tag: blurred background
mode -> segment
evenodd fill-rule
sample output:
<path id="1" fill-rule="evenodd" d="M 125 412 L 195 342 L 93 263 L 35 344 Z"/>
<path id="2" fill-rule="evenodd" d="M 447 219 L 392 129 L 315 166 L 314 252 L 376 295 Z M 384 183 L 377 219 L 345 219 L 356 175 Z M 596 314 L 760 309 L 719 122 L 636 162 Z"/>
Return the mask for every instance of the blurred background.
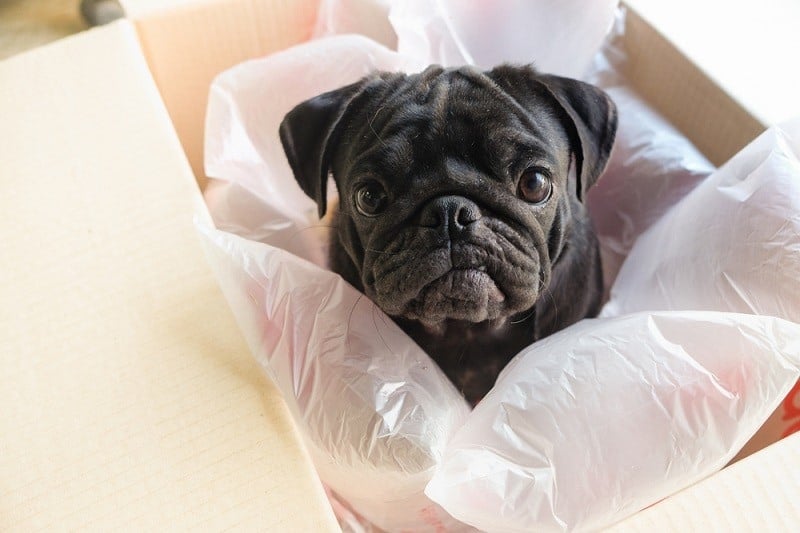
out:
<path id="1" fill-rule="evenodd" d="M 24 51 L 86 29 L 91 26 L 101 24 L 122 16 L 122 7 L 114 0 L 0 0 L 0 60 Z"/>

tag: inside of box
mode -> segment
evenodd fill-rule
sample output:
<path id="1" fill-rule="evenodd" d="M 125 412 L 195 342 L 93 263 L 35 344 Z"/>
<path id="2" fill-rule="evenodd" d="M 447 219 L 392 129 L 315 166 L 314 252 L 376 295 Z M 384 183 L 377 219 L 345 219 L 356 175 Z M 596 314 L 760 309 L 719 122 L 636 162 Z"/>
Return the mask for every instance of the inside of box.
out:
<path id="1" fill-rule="evenodd" d="M 256 99 L 254 105 L 249 106 L 244 106 L 236 111 L 229 111 L 225 113 L 220 113 L 220 116 L 239 117 L 248 117 L 248 123 L 252 126 L 242 127 L 236 126 L 219 128 L 220 130 L 225 132 L 235 130 L 240 133 L 245 131 L 249 132 L 253 131 L 257 132 L 256 137 L 262 142 L 267 136 L 260 133 L 262 124 L 269 124 L 270 128 L 266 131 L 277 131 L 277 122 L 267 120 L 261 114 L 263 106 Z M 266 192 L 262 191 L 256 192 L 256 196 L 261 199 L 271 196 L 270 201 L 275 201 L 277 205 L 269 204 L 274 210 L 273 212 L 282 212 L 282 209 L 288 209 L 292 207 L 292 202 L 284 202 L 283 194 L 284 190 L 289 189 L 293 190 L 297 189 L 296 185 L 291 177 L 284 176 L 282 172 L 277 170 L 274 172 L 263 172 L 259 173 L 255 176 L 250 176 L 247 182 L 249 184 L 260 183 L 261 178 L 257 177 L 268 174 L 276 174 L 281 173 L 282 177 L 269 186 L 270 190 Z M 285 166 L 282 155 L 276 155 L 281 151 L 270 148 L 256 149 L 251 152 L 249 148 L 256 144 L 252 140 L 243 142 L 248 147 L 248 153 L 257 154 L 271 154 L 266 157 L 275 157 L 280 160 L 276 164 Z M 271 267 L 267 267 L 272 274 L 272 276 L 266 275 L 262 272 L 260 273 L 256 284 L 261 288 L 270 287 L 265 290 L 271 294 L 271 278 L 282 278 L 281 274 L 275 275 Z M 270 256 L 274 256 L 277 254 L 273 251 L 267 251 L 257 259 L 244 262 L 253 265 L 262 265 L 270 263 Z M 275 91 L 271 96 L 269 101 L 274 102 L 280 100 L 280 95 L 284 94 L 285 92 L 280 84 L 276 83 L 269 88 Z M 220 86 L 225 87 L 225 89 L 220 89 L 214 92 L 215 97 L 221 94 L 227 94 L 226 91 L 237 84 L 231 83 L 227 78 L 224 80 L 220 80 Z M 286 83 L 286 80 L 290 80 L 294 77 L 283 72 L 277 75 L 274 71 L 270 71 L 272 79 L 281 80 L 281 83 Z M 244 161 L 238 160 L 234 157 L 233 167 L 237 167 L 235 172 L 237 176 L 241 175 L 241 168 L 248 165 L 249 161 Z M 254 76 L 247 76 L 241 75 L 238 79 L 256 80 L 253 84 L 253 86 L 258 87 L 258 77 Z M 213 175 L 224 179 L 219 181 L 225 182 L 229 176 L 223 172 L 217 172 L 218 169 L 215 169 Z M 296 228 L 287 226 L 287 227 L 294 238 L 291 240 L 295 241 L 299 240 L 297 236 Z M 310 57 L 316 57 L 312 52 L 308 51 L 308 46 L 302 49 L 308 53 L 302 56 L 303 58 Z M 306 210 L 305 208 L 297 210 L 302 212 L 295 213 L 297 216 L 302 217 Z M 280 260 L 281 264 L 287 264 L 288 259 L 283 255 Z M 227 97 L 223 100 L 228 103 L 235 101 L 233 97 Z M 330 73 L 328 75 L 320 76 L 321 79 L 328 80 L 332 77 Z M 272 242 L 268 242 L 276 248 L 282 248 L 285 250 L 286 248 Z M 651 180 L 655 177 L 656 181 L 660 175 L 657 172 L 650 176 Z M 320 322 L 320 314 L 311 313 L 316 317 L 315 322 Z M 254 94 L 260 94 L 256 91 L 252 91 L 248 90 L 244 92 L 251 95 Z M 264 335 L 259 335 L 259 332 L 257 332 L 251 336 L 254 338 L 260 338 Z M 228 146 L 232 145 L 232 142 L 223 141 L 222 146 Z M 253 269 L 251 267 L 248 272 L 244 272 L 245 276 L 253 273 Z M 255 277 L 253 280 L 245 280 L 244 285 L 249 286 L 250 281 L 255 281 Z M 287 368 L 291 366 L 284 363 L 282 363 L 280 368 Z M 274 170 L 278 167 L 268 164 L 267 167 Z M 280 65 L 286 65 L 290 62 L 281 62 L 276 59 Z M 240 73 L 244 68 L 237 68 L 235 73 Z M 305 349 L 304 354 L 315 353 L 319 353 L 306 350 Z M 306 354 L 302 357 L 304 361 L 310 359 Z M 288 394 L 293 394 L 289 386 L 284 389 L 289 391 Z M 242 293 L 238 299 L 240 301 L 244 301 L 247 299 L 240 297 L 244 294 Z M 254 308 L 261 309 L 262 307 L 260 302 Z M 287 379 L 286 383 L 296 383 L 291 379 Z M 321 278 L 323 273 L 319 272 L 316 277 Z M 269 79 L 270 75 L 264 75 L 264 79 Z M 251 293 L 250 297 L 256 299 L 258 298 Z M 260 238 L 254 238 L 253 241 L 260 241 Z M 291 270 L 300 270 L 299 266 Z M 330 356 L 330 353 L 326 351 L 326 356 Z M 269 58 L 263 62 L 269 63 Z M 363 353 L 373 353 L 368 350 Z M 753 433 L 748 431 L 747 435 L 751 435 Z M 330 338 L 335 335 L 329 335 L 326 337 Z M 242 225 L 237 225 L 237 227 L 245 227 Z M 268 360 L 272 355 L 267 355 Z M 236 283 L 230 283 L 231 287 Z M 752 428 L 754 432 L 757 426 Z M 312 77 L 310 72 L 308 78 Z M 283 332 L 283 328 L 277 328 L 279 329 Z M 330 49 L 325 50 L 330 53 Z M 334 64 L 339 63 L 334 60 Z M 231 212 L 236 211 L 231 208 Z M 250 250 L 255 250 L 253 246 Z M 263 237 L 264 232 L 260 233 Z M 210 116 L 215 115 L 212 112 Z M 301 374 L 306 374 L 305 372 L 301 372 Z M 332 56 L 337 57 L 334 53 Z M 243 139 L 243 137 L 239 137 L 239 139 Z M 212 156 L 211 160 L 215 160 Z M 305 197 L 304 200 L 309 201 Z M 246 266 L 243 270 L 247 270 Z M 333 381 L 327 379 L 325 381 Z M 770 411 L 773 407 L 769 407 Z M 226 136 L 222 135 L 223 139 Z M 236 243 L 232 246 L 235 247 Z M 299 313 L 293 313 L 296 315 Z M 305 422 L 306 418 L 303 419 Z"/>
<path id="2" fill-rule="evenodd" d="M 316 12 L 316 2 L 288 2 L 242 1 L 226 3 L 224 10 L 215 2 L 187 8 L 185 16 L 178 18 L 156 13 L 137 19 L 136 25 L 149 64 L 201 188 L 206 184 L 203 166 L 203 125 L 208 86 L 217 73 L 244 60 L 258 57 L 305 40 L 310 33 Z M 763 130 L 763 126 L 690 62 L 646 21 L 634 12 L 628 18 L 627 46 L 631 54 L 625 73 L 639 92 L 655 107 L 682 130 L 713 163 L 721 164 Z M 203 26 L 202 35 L 192 29 Z"/>
<path id="3" fill-rule="evenodd" d="M 243 61 L 260 57 L 306 40 L 312 32 L 318 7 L 316 1 L 239 0 L 226 2 L 207 2 L 181 6 L 180 16 L 173 16 L 173 10 L 146 10 L 135 18 L 135 23 L 146 58 L 201 188 L 205 186 L 206 180 L 203 164 L 203 144 L 205 109 L 211 80 L 220 72 Z M 671 121 L 716 165 L 722 164 L 762 131 L 765 127 L 722 90 L 647 21 L 630 8 L 625 39 L 630 56 L 624 72 L 632 84 L 649 103 Z"/>
<path id="4" fill-rule="evenodd" d="M 318 1 L 312 0 L 239 0 L 225 2 L 215 1 L 194 3 L 180 6 L 179 14 L 173 9 L 145 10 L 133 19 L 145 57 L 201 189 L 206 183 L 203 161 L 203 148 L 205 111 L 209 88 L 214 77 L 225 69 L 249 59 L 263 56 L 307 39 L 311 33 L 316 17 Z"/>
<path id="5" fill-rule="evenodd" d="M 624 65 L 626 77 L 641 95 L 691 140 L 704 155 L 715 165 L 720 166 L 764 130 L 764 126 L 695 65 L 649 23 L 633 9 L 628 8 L 625 37 L 628 60 Z"/>

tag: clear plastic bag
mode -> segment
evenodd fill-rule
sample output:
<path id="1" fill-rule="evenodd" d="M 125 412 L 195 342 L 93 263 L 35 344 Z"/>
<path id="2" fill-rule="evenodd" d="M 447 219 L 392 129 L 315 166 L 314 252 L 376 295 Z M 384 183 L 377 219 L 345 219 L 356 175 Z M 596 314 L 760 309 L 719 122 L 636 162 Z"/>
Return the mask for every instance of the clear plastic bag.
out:
<path id="1" fill-rule="evenodd" d="M 202 231 L 207 254 L 254 356 L 279 387 L 301 431 L 316 468 L 325 484 L 362 516 L 382 528 L 392 530 L 455 527 L 457 523 L 423 495 L 423 490 L 441 456 L 446 442 L 469 412 L 464 400 L 428 356 L 405 336 L 377 307 L 334 274 L 277 248 L 206 227 Z"/>
<path id="2" fill-rule="evenodd" d="M 496 384 L 449 443 L 441 465 L 425 492 L 458 519 L 489 532 L 600 530 L 721 469 L 751 437 L 800 376 L 800 325 L 771 317 L 708 312 L 661 312 L 583 321 L 522 351 L 502 373 Z"/>
<path id="3" fill-rule="evenodd" d="M 502 63 L 525 64 L 531 63 L 544 72 L 577 78 L 583 75 L 603 41 L 613 21 L 618 0 L 511 0 L 495 1 L 431 0 L 395 0 L 391 5 L 389 16 L 398 36 L 398 52 L 409 56 L 426 58 L 428 62 L 449 66 L 469 64 L 488 69 Z"/>
<path id="4" fill-rule="evenodd" d="M 612 291 L 612 298 L 603 311 L 604 317 L 645 310 L 720 310 L 777 316 L 800 323 L 800 118 L 791 123 L 769 129 L 696 188 L 638 239 L 627 257 Z"/>

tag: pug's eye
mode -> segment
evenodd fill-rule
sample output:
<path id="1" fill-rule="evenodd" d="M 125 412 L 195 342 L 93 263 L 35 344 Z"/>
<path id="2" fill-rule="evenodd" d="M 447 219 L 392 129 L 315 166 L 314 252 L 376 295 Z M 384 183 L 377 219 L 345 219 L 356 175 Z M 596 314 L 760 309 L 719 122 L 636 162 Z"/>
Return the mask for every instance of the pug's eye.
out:
<path id="1" fill-rule="evenodd" d="M 518 196 L 529 203 L 536 204 L 541 204 L 548 200 L 552 192 L 552 184 L 551 180 L 547 174 L 542 168 L 532 167 L 525 170 L 521 175 L 518 186 Z"/>
<path id="2" fill-rule="evenodd" d="M 355 194 L 355 204 L 358 211 L 364 216 L 373 217 L 378 215 L 385 209 L 388 202 L 388 195 L 380 183 L 376 181 L 369 181 L 357 188 Z"/>

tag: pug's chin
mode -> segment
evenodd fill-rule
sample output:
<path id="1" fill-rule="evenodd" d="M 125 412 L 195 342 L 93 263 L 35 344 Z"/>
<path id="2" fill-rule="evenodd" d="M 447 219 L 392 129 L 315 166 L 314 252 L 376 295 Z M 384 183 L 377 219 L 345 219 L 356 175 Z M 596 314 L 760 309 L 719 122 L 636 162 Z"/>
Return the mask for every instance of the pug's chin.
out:
<path id="1" fill-rule="evenodd" d="M 491 276 L 481 269 L 454 269 L 424 286 L 415 298 L 410 301 L 402 314 L 403 318 L 419 321 L 428 328 L 437 329 L 446 321 L 454 320 L 477 323 L 491 321 L 504 321 L 506 317 L 506 297 Z"/>

